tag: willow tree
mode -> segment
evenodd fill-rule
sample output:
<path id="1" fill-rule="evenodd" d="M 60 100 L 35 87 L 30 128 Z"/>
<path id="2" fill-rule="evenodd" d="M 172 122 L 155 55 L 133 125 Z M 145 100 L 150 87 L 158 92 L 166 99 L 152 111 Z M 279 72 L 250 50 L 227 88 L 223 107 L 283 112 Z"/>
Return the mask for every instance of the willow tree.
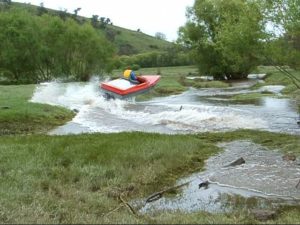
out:
<path id="1" fill-rule="evenodd" d="M 111 62 L 115 53 L 112 43 L 107 40 L 103 32 L 96 31 L 89 23 L 78 24 L 71 18 L 64 20 L 58 17 L 47 14 L 40 16 L 33 14 L 25 9 L 12 8 L 0 13 L 0 76 L 5 78 L 10 81 L 19 82 L 37 82 L 46 80 L 50 80 L 57 77 L 70 78 L 78 80 L 88 80 L 93 74 L 100 74 L 104 71 L 111 70 Z"/>
<path id="2" fill-rule="evenodd" d="M 3 75 L 9 79 L 9 80 L 21 82 L 26 82 L 36 79 L 34 78 L 37 74 L 37 65 L 39 62 L 39 52 L 40 48 L 39 29 L 34 17 L 31 17 L 29 13 L 23 10 L 15 9 L 17 10 L 10 10 L 0 13 L 0 75 Z"/>
<path id="3" fill-rule="evenodd" d="M 262 40 L 264 36 L 264 28 L 263 17 L 258 4 L 253 1 L 241 0 L 196 0 L 193 6 L 187 10 L 187 21 L 185 25 L 179 29 L 179 41 L 192 49 L 193 54 L 195 61 L 198 66 L 201 73 L 214 76 L 215 79 L 234 79 L 245 78 L 252 69 L 258 65 L 262 47 Z"/>
<path id="4" fill-rule="evenodd" d="M 273 66 L 279 70 L 284 75 L 290 79 L 299 90 L 300 88 L 300 80 L 290 69 L 300 69 L 300 0 L 278 0 L 274 1 L 266 0 L 260 0 L 259 2 L 261 5 L 262 10 L 266 23 L 269 25 L 267 30 L 269 39 L 266 39 L 266 45 L 264 57 L 265 63 Z M 288 70 L 286 66 L 290 67 Z"/>
<path id="5" fill-rule="evenodd" d="M 105 37 L 103 33 L 96 31 L 90 24 L 86 23 L 82 25 L 78 25 L 73 19 L 67 19 L 63 24 L 64 29 L 61 33 L 58 40 L 55 40 L 54 45 L 50 48 L 56 49 L 54 61 L 57 68 L 61 69 L 61 74 L 65 76 L 70 76 L 74 77 L 78 80 L 86 81 L 94 74 L 100 74 L 104 71 L 109 70 L 109 66 L 114 54 L 114 47 Z"/>
<path id="6" fill-rule="evenodd" d="M 273 62 L 279 65 L 289 65 L 290 67 L 300 69 L 300 59 L 299 61 L 300 53 L 300 0 L 282 0 L 272 1 L 264 0 L 263 3 L 265 7 L 265 16 L 270 23 L 272 23 L 274 29 L 269 31 L 270 35 L 272 38 L 270 42 L 271 44 L 271 55 L 269 56 Z"/>

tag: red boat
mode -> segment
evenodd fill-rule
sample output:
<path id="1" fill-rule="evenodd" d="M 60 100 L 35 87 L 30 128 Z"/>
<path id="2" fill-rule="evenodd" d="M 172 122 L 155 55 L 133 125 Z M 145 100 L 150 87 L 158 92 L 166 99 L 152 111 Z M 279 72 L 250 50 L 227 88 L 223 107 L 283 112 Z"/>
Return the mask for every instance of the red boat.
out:
<path id="1" fill-rule="evenodd" d="M 111 98 L 119 98 L 121 99 L 131 97 L 148 91 L 154 87 L 158 82 L 161 76 L 157 75 L 146 75 L 142 76 L 138 76 L 137 78 L 139 83 L 132 83 L 131 81 L 121 78 L 106 82 L 101 82 L 100 87 L 104 93 L 106 98 L 110 99 Z"/>

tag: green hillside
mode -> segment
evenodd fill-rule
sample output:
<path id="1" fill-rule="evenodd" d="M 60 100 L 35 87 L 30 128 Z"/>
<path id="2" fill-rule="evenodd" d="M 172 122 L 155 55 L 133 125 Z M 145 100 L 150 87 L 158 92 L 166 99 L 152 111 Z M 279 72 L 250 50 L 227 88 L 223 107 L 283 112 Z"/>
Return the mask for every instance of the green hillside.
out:
<path id="1" fill-rule="evenodd" d="M 111 23 L 107 23 L 104 27 L 97 28 L 99 31 L 105 33 L 107 37 L 116 47 L 119 55 L 130 55 L 148 52 L 151 51 L 164 51 L 172 47 L 172 43 L 165 40 L 154 37 L 146 34 L 140 31 L 135 31 L 113 25 L 111 21 Z M 22 3 L 12 2 L 10 7 L 24 8 L 29 10 L 31 13 L 39 15 L 45 14 L 49 14 L 54 16 L 58 16 L 62 18 L 66 17 L 70 17 L 76 19 L 80 24 L 85 22 L 92 23 L 92 18 L 83 17 L 76 15 L 72 12 L 62 11 L 50 9 L 42 6 L 36 6 L 29 3 Z M 101 18 L 101 15 L 98 16 Z"/>
<path id="2" fill-rule="evenodd" d="M 167 41 L 156 38 L 138 31 L 135 31 L 116 26 L 110 25 L 108 25 L 106 29 L 114 31 L 117 34 L 113 42 L 117 47 L 118 45 L 119 53 L 122 55 L 127 53 L 131 54 L 146 53 L 144 52 L 155 51 L 162 51 L 172 47 L 172 43 L 171 43 Z"/>
<path id="3" fill-rule="evenodd" d="M 8 0 L 0 0 L 0 78 L 6 82 L 11 83 L 34 83 L 58 78 L 70 80 L 74 80 L 87 81 L 94 74 L 102 74 L 109 73 L 114 69 L 123 69 L 130 66 L 135 70 L 141 68 L 175 66 L 191 65 L 192 61 L 187 53 L 187 49 L 182 48 L 174 43 L 164 40 L 163 36 L 155 37 L 142 33 L 139 29 L 135 31 L 113 25 L 112 21 L 108 18 L 97 15 L 93 15 L 89 18 L 78 16 L 80 8 L 75 9 L 74 13 L 70 13 L 65 10 L 54 10 L 46 8 L 43 5 L 37 6 L 25 3 L 13 3 Z"/>

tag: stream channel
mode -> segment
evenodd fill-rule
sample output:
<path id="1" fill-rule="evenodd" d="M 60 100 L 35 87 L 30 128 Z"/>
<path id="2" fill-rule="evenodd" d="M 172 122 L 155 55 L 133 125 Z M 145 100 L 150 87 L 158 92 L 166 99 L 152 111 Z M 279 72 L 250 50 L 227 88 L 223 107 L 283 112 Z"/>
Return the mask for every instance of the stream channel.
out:
<path id="1" fill-rule="evenodd" d="M 294 101 L 281 97 L 282 86 L 265 86 L 257 90 L 249 89 L 257 80 L 233 83 L 230 88 L 190 89 L 182 94 L 156 98 L 148 101 L 122 100 L 105 100 L 99 89 L 99 81 L 95 80 L 88 83 L 62 83 L 52 82 L 39 85 L 30 101 L 62 106 L 78 112 L 70 122 L 51 131 L 49 135 L 59 135 L 100 132 L 105 133 L 113 133 L 125 131 L 133 131 L 152 132 L 170 134 L 187 134 L 192 133 L 229 131 L 242 128 L 300 135 L 300 128 L 297 122 L 300 118 Z M 165 196 L 156 201 L 143 205 L 145 198 L 131 203 L 139 207 L 141 213 L 153 213 L 163 210 L 192 212 L 202 210 L 210 212 L 227 212 L 238 209 L 264 208 L 269 209 L 283 205 L 300 205 L 300 188 L 295 187 L 300 178 L 300 160 L 290 161 L 284 161 L 280 152 L 275 149 L 269 150 L 248 140 L 217 144 L 225 150 L 207 160 L 204 172 L 197 173 L 178 181 L 178 184 L 188 182 L 188 185 L 183 186 L 179 193 L 169 196 Z M 278 97 L 265 97 L 258 100 L 246 101 L 235 101 L 230 99 L 233 95 L 261 92 L 273 92 Z M 239 157 L 244 157 L 246 163 L 233 167 L 224 167 Z M 199 188 L 199 184 L 203 181 L 209 181 L 209 188 Z"/>

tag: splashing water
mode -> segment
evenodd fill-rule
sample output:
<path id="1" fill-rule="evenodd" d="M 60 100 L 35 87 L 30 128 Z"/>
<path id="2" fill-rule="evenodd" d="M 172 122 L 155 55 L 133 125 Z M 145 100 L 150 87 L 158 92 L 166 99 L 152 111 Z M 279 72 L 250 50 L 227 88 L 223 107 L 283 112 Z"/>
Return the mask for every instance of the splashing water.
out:
<path id="1" fill-rule="evenodd" d="M 217 93 L 220 94 L 220 89 L 210 90 L 206 89 L 201 91 L 192 89 L 180 95 L 158 98 L 151 101 L 141 102 L 135 102 L 134 98 L 130 101 L 120 100 L 117 99 L 108 101 L 103 97 L 98 85 L 99 81 L 92 81 L 88 83 L 60 83 L 54 82 L 48 83 L 44 83 L 38 86 L 31 100 L 33 102 L 44 103 L 63 106 L 72 110 L 77 109 L 79 112 L 72 121 L 50 133 L 59 134 L 86 132 L 102 132 L 107 133 L 111 132 L 134 131 L 153 132 L 173 134 L 174 133 L 182 133 L 232 130 L 241 128 L 248 129 L 255 129 L 272 130 L 270 118 L 267 118 L 263 111 L 259 117 L 255 110 L 260 110 L 260 108 L 238 107 L 234 105 L 225 104 L 221 105 L 208 103 L 199 99 L 199 96 L 213 96 Z M 279 126 L 278 130 L 283 128 Z"/>
<path id="2" fill-rule="evenodd" d="M 115 99 L 108 101 L 103 97 L 98 85 L 99 81 L 86 83 L 45 83 L 38 86 L 31 100 L 33 102 L 43 103 L 62 106 L 78 112 L 71 122 L 50 132 L 50 134 L 62 134 L 88 132 L 99 132 L 108 133 L 112 132 L 133 131 L 154 132 L 171 134 L 213 131 L 227 131 L 241 128 L 246 129 L 256 129 L 295 134 L 299 135 L 299 128 L 296 123 L 297 112 L 290 100 L 273 98 L 263 98 L 258 103 L 242 104 L 227 101 L 226 97 L 237 94 L 253 92 L 248 90 L 249 86 L 223 89 L 205 89 L 199 90 L 191 89 L 179 95 L 158 98 L 143 102 L 135 102 L 134 98 L 129 101 Z M 227 211 L 230 202 L 235 206 L 236 196 L 241 196 L 247 198 L 255 197 L 255 208 L 260 204 L 268 204 L 264 199 L 273 195 L 274 199 L 270 204 L 281 202 L 281 197 L 291 196 L 300 199 L 299 192 L 291 192 L 287 187 L 292 187 L 300 173 L 299 167 L 292 167 L 287 163 L 282 163 L 280 154 L 268 152 L 246 141 L 247 142 L 225 144 L 219 146 L 227 149 L 224 154 L 218 155 L 208 160 L 207 171 L 187 178 L 182 181 L 190 180 L 198 176 L 211 181 L 210 188 L 199 191 L 197 180 L 193 182 L 180 194 L 171 199 L 163 198 L 159 201 L 142 208 L 140 212 L 145 212 L 161 210 L 176 210 L 193 211 L 204 210 L 212 212 Z M 238 157 L 243 156 L 246 160 L 246 165 L 236 168 L 233 174 L 231 168 L 215 168 L 216 165 L 224 165 L 230 162 L 234 156 Z M 246 170 L 248 176 L 244 175 Z M 275 186 L 273 181 L 277 182 Z"/>

